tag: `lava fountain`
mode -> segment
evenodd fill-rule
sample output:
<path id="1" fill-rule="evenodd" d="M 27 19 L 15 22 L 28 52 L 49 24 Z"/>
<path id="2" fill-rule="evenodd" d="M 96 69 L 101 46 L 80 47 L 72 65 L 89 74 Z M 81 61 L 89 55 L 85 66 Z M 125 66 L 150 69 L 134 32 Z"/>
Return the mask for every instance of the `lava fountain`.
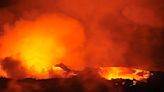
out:
<path id="1" fill-rule="evenodd" d="M 42 16 L 39 17 L 34 20 L 21 20 L 16 22 L 14 26 L 10 26 L 10 25 L 4 27 L 5 32 L 3 36 L 0 39 L 1 46 L 0 49 L 1 51 L 0 56 L 1 62 L 6 62 L 2 60 L 7 57 L 11 57 L 16 60 L 19 60 L 21 65 L 22 65 L 27 73 L 27 77 L 32 77 L 41 79 L 45 78 L 49 78 L 53 76 L 52 72 L 54 73 L 53 71 L 63 72 L 65 71 L 60 68 L 54 66 L 57 64 L 63 63 L 71 68 L 81 69 L 83 65 L 81 61 L 83 57 L 83 55 L 80 49 L 83 48 L 84 39 L 85 39 L 82 25 L 76 20 L 66 16 L 59 14 L 46 14 Z M 12 75 L 8 75 L 8 73 L 5 73 L 7 74 L 2 76 L 5 76 L 12 77 Z M 1 71 L 3 70 L 3 66 L 0 67 L 2 67 Z M 4 69 L 3 73 L 6 70 Z"/>

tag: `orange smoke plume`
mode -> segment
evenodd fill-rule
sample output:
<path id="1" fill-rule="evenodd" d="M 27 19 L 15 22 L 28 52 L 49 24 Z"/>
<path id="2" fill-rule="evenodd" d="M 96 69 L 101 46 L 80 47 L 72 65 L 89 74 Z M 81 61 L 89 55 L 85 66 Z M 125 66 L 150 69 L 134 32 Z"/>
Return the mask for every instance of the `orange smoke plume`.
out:
<path id="1" fill-rule="evenodd" d="M 71 70 L 81 70 L 85 67 L 90 67 L 95 68 L 103 66 L 108 67 L 118 66 L 129 67 L 154 71 L 157 70 L 164 71 L 163 63 L 164 49 L 164 42 L 163 44 L 164 35 L 163 8 L 163 4 L 161 0 L 158 2 L 151 0 L 124 0 L 126 1 L 120 0 L 64 0 L 4 0 L 0 4 L 0 75 L 14 78 L 23 77 L 46 78 L 52 78 L 50 77 L 65 75 L 67 71 L 61 67 L 57 67 L 58 64 L 63 64 Z M 3 4 L 4 1 L 7 4 Z M 19 71 L 19 74 L 16 72 Z"/>
<path id="2" fill-rule="evenodd" d="M 83 26 L 77 21 L 71 18 L 58 14 L 48 14 L 44 16 L 41 16 L 35 20 L 21 20 L 17 22 L 16 22 L 15 26 L 9 26 L 5 27 L 5 34 L 1 39 L 1 43 L 2 45 L 0 49 L 2 53 L 0 53 L 0 58 L 3 59 L 7 57 L 11 57 L 15 60 L 19 60 L 21 65 L 22 65 L 27 73 L 27 77 L 46 78 L 52 77 L 51 76 L 50 71 L 65 72 L 61 68 L 55 67 L 56 64 L 63 63 L 71 68 L 81 69 L 83 65 L 80 61 L 83 57 L 82 53 L 79 49 L 83 47 L 84 39 Z"/>

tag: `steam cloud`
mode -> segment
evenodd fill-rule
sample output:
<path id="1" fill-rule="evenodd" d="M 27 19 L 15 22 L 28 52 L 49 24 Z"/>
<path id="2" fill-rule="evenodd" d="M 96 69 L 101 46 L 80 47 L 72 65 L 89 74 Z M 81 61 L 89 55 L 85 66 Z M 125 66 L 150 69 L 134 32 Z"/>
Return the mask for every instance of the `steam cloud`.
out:
<path id="1" fill-rule="evenodd" d="M 37 18 L 37 17 L 46 13 L 60 13 L 71 17 L 79 21 L 84 26 L 85 30 L 86 41 L 84 45 L 85 49 L 82 50 L 85 52 L 85 58 L 83 67 L 88 67 L 111 66 L 122 66 L 133 67 L 151 70 L 164 70 L 163 64 L 164 58 L 163 60 L 164 54 L 164 42 L 163 44 L 164 36 L 164 15 L 163 11 L 164 7 L 164 1 L 162 0 L 101 0 L 51 0 L 6 0 L 0 1 L 0 32 L 1 38 L 4 34 L 5 25 L 7 24 L 14 27 L 15 23 L 23 19 L 29 20 L 33 20 Z M 5 71 L 6 70 L 11 76 L 16 77 L 22 77 L 22 75 L 14 75 L 13 72 L 21 69 L 16 67 L 19 66 L 19 62 L 12 62 L 9 60 L 3 59 L 1 65 Z"/>

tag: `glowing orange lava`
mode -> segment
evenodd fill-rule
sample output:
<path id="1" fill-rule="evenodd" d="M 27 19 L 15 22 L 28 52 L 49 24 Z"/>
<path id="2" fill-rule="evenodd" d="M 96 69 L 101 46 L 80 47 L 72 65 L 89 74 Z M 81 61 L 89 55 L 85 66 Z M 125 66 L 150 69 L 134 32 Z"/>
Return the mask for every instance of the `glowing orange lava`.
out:
<path id="1" fill-rule="evenodd" d="M 144 80 L 148 78 L 149 78 L 150 74 L 150 72 L 145 70 L 131 68 L 123 67 L 101 67 L 99 70 L 99 74 L 104 78 L 108 80 L 117 79 L 127 79 L 134 80 L 132 79 L 136 80 L 141 81 L 139 80 Z"/>
<path id="2" fill-rule="evenodd" d="M 84 40 L 83 28 L 80 24 L 80 23 L 75 20 L 65 16 L 58 14 L 52 14 L 48 15 L 43 16 L 40 17 L 35 20 L 23 20 L 16 22 L 15 26 L 13 27 L 6 27 L 5 30 L 5 35 L 0 39 L 2 45 L 0 49 L 1 51 L 0 55 L 0 59 L 2 59 L 6 57 L 11 57 L 15 59 L 20 60 L 22 65 L 23 65 L 28 73 L 28 77 L 44 78 L 48 78 L 52 76 L 51 72 L 52 70 L 58 72 L 64 72 L 63 70 L 58 67 L 53 68 L 55 65 L 60 63 L 63 62 L 67 65 L 69 66 L 74 65 L 76 59 L 82 57 L 78 49 L 76 48 L 82 47 Z M 75 53 L 77 57 L 73 58 Z M 75 65 L 78 66 L 80 65 Z"/>
<path id="3" fill-rule="evenodd" d="M 4 69 L 1 68 L 1 64 L 0 66 L 0 77 L 8 77 L 6 72 L 2 70 Z"/>

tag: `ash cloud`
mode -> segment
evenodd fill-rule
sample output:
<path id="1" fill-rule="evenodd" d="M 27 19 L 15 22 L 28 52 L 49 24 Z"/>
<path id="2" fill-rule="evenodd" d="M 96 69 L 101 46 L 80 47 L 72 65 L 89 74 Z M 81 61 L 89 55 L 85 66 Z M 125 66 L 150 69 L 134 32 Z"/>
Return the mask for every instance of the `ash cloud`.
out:
<path id="1" fill-rule="evenodd" d="M 164 3 L 163 0 L 123 0 L 125 1 L 119 0 L 82 0 L 80 1 L 74 0 L 18 0 L 7 0 L 0 4 L 0 26 L 1 34 L 3 35 L 4 24 L 8 23 L 13 26 L 15 22 L 21 19 L 28 19 L 32 20 L 46 13 L 54 13 L 58 12 L 64 14 L 80 21 L 84 25 L 85 29 L 85 33 L 87 40 L 84 45 L 86 48 L 84 49 L 85 55 L 85 67 L 113 66 L 124 66 L 140 68 L 151 70 L 164 70 L 164 59 L 163 61 L 164 53 L 164 49 L 163 51 L 164 45 L 163 41 L 164 39 L 164 15 L 163 11 L 164 7 Z M 5 67 L 8 69 L 11 66 L 6 65 Z"/>
<path id="2" fill-rule="evenodd" d="M 10 57 L 7 57 L 3 59 L 1 63 L 1 65 L 2 69 L 6 72 L 8 77 L 11 78 L 17 78 L 15 79 L 19 78 L 23 78 L 27 77 L 26 74 L 26 72 L 24 68 L 21 64 L 19 60 L 16 60 Z"/>
<path id="3" fill-rule="evenodd" d="M 81 20 L 84 24 L 86 28 L 86 32 L 87 40 L 86 44 L 87 48 L 86 53 L 87 51 L 86 60 L 86 65 L 91 66 L 125 66 L 151 70 L 164 70 L 163 63 L 163 58 L 162 60 L 163 55 L 162 48 L 164 43 L 162 42 L 163 38 L 164 26 L 162 9 L 164 9 L 163 1 L 161 0 L 153 1 L 155 0 L 132 0 L 134 1 L 127 0 L 121 1 L 123 0 L 104 0 L 100 1 L 96 0 L 86 0 L 78 2 L 74 0 L 62 0 L 64 1 L 59 3 L 59 8 L 66 13 L 76 17 Z M 60 5 L 63 6 L 64 7 L 60 7 Z"/>

